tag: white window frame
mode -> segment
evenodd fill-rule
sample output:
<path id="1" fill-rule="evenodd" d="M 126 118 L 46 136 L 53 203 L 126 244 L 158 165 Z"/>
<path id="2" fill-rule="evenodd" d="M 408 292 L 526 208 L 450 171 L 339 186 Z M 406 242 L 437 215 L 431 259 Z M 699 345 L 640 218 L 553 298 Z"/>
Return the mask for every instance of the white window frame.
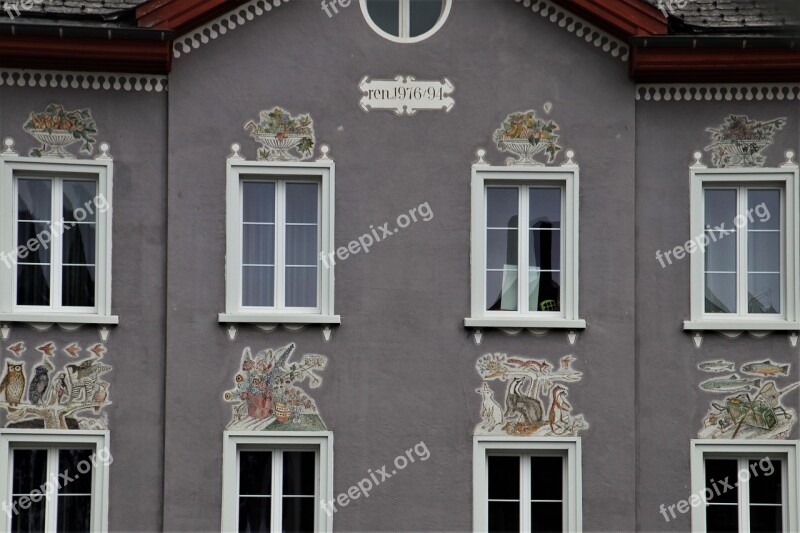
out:
<path id="1" fill-rule="evenodd" d="M 313 449 L 318 453 L 319 481 L 315 506 L 315 532 L 331 532 L 333 518 L 320 506 L 321 502 L 330 502 L 333 498 L 333 434 L 327 431 L 307 432 L 265 432 L 225 431 L 223 437 L 223 482 L 222 521 L 221 528 L 223 532 L 238 532 L 238 458 L 240 449 L 254 450 Z M 277 482 L 275 476 L 272 481 Z"/>
<path id="2" fill-rule="evenodd" d="M 416 43 L 425 40 L 437 32 L 444 24 L 449 16 L 453 0 L 444 0 L 444 5 L 440 17 L 435 25 L 428 31 L 418 36 L 410 37 L 410 0 L 399 0 L 398 28 L 400 35 L 396 36 L 386 32 L 373 21 L 369 14 L 367 6 L 367 0 L 359 0 L 362 14 L 371 29 L 384 38 L 395 43 Z"/>
<path id="3" fill-rule="evenodd" d="M 227 163 L 226 182 L 226 288 L 225 313 L 221 313 L 218 318 L 220 323 L 275 323 L 310 324 L 340 324 L 340 317 L 334 314 L 334 262 L 330 261 L 325 264 L 317 257 L 318 286 L 318 309 L 301 308 L 245 307 L 241 305 L 242 281 L 242 225 L 241 182 L 247 180 L 314 182 L 319 183 L 320 216 L 318 222 L 320 250 L 326 257 L 334 249 L 334 229 L 335 167 L 332 160 L 321 160 L 306 162 L 249 161 L 229 159 Z M 279 291 L 275 286 L 276 304 Z"/>
<path id="4" fill-rule="evenodd" d="M 100 460 L 100 450 L 110 451 L 110 431 L 70 430 L 37 430 L 3 429 L 0 432 L 0 469 L 7 473 L 0 483 L 0 502 L 11 502 L 12 476 L 11 462 L 13 448 L 18 446 L 25 447 L 41 447 L 66 449 L 80 447 L 92 447 L 98 459 L 93 466 L 92 504 L 91 509 L 91 532 L 102 533 L 108 531 L 109 474 L 110 456 L 108 460 Z M 0 532 L 9 532 L 11 528 L 11 517 L 5 512 L 0 512 Z"/>
<path id="5" fill-rule="evenodd" d="M 95 308 L 80 308 L 44 306 L 16 306 L 16 269 L 0 266 L 0 322 L 84 324 L 118 324 L 118 317 L 111 314 L 112 261 L 113 161 L 107 156 L 93 160 L 76 159 L 72 160 L 64 159 L 50 160 L 43 158 L 10 156 L 5 155 L 0 158 L 0 246 L 0 250 L 10 253 L 18 247 L 15 242 L 17 205 L 16 190 L 16 177 L 30 175 L 47 178 L 97 179 L 97 196 L 105 198 L 107 206 L 103 211 L 95 210 L 96 226 Z"/>
<path id="6" fill-rule="evenodd" d="M 473 528 L 475 532 L 488 531 L 488 455 L 499 452 L 512 454 L 537 453 L 545 454 L 554 452 L 565 457 L 565 475 L 564 479 L 565 505 L 565 516 L 564 526 L 566 531 L 577 533 L 582 532 L 582 506 L 581 439 L 577 437 L 551 438 L 524 438 L 504 436 L 486 437 L 475 436 L 473 442 Z"/>
<path id="7" fill-rule="evenodd" d="M 578 316 L 579 241 L 579 167 L 575 165 L 564 165 L 560 167 L 512 166 L 495 166 L 476 164 L 472 166 L 471 189 L 471 316 L 464 320 L 465 326 L 478 328 L 489 327 L 503 328 L 582 329 L 586 327 L 586 322 Z M 486 191 L 488 187 L 503 185 L 540 187 L 545 186 L 560 186 L 562 190 L 562 215 L 561 232 L 562 236 L 561 281 L 563 298 L 559 312 L 528 311 L 486 311 L 485 301 Z M 520 253 L 518 269 L 520 280 L 527 279 L 527 269 L 528 255 Z M 520 291 L 526 290 L 521 280 L 518 284 Z"/>
<path id="8" fill-rule="evenodd" d="M 746 309 L 740 309 L 739 314 L 705 313 L 704 249 L 690 254 L 690 292 L 691 296 L 690 311 L 691 319 L 684 322 L 684 330 L 749 331 L 800 331 L 800 296 L 797 292 L 800 282 L 798 267 L 800 263 L 798 255 L 800 248 L 795 242 L 799 235 L 797 210 L 800 205 L 798 198 L 798 166 L 787 166 L 780 168 L 692 168 L 690 187 L 690 228 L 692 241 L 704 233 L 704 192 L 706 188 L 720 186 L 755 188 L 777 186 L 782 189 L 782 280 L 783 290 L 781 315 L 762 315 L 746 314 Z M 738 265 L 740 269 L 747 266 Z"/>
<path id="9" fill-rule="evenodd" d="M 784 489 L 784 531 L 797 531 L 800 524 L 800 508 L 797 504 L 798 500 L 798 460 L 800 456 L 797 440 L 751 440 L 746 442 L 722 441 L 711 439 L 692 439 L 690 457 L 691 467 L 691 495 L 702 495 L 705 489 L 704 470 L 704 460 L 709 456 L 734 458 L 751 457 L 781 456 L 786 459 L 783 463 L 783 472 L 786 482 Z M 692 532 L 705 533 L 706 513 L 706 505 L 702 504 L 692 507 L 691 514 Z"/>

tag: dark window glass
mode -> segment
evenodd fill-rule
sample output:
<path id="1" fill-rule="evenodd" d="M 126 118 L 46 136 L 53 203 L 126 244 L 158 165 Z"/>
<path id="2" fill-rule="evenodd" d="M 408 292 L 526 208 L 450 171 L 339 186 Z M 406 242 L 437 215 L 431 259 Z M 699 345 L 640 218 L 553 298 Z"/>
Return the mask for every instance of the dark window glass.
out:
<path id="1" fill-rule="evenodd" d="M 301 495 L 314 496 L 315 492 L 316 478 L 315 453 L 310 451 L 302 452 L 283 452 L 283 496 Z"/>
<path id="2" fill-rule="evenodd" d="M 241 497 L 239 500 L 239 521 L 238 528 L 241 533 L 268 533 L 271 529 L 271 497 Z"/>
<path id="3" fill-rule="evenodd" d="M 17 305 L 33 305 L 46 306 L 50 304 L 50 265 L 20 265 L 17 266 Z"/>
<path id="4" fill-rule="evenodd" d="M 284 497 L 282 502 L 283 524 L 283 532 L 310 532 L 314 531 L 315 506 L 315 498 L 311 497 Z"/>
<path id="5" fill-rule="evenodd" d="M 43 498 L 37 502 L 32 502 L 28 497 L 24 502 L 20 502 L 20 498 L 15 497 L 14 501 L 19 512 L 12 515 L 11 533 L 36 533 L 45 531 L 45 501 Z M 30 504 L 26 510 L 22 508 L 21 503 Z"/>
<path id="6" fill-rule="evenodd" d="M 62 486 L 59 489 L 59 494 L 75 494 L 90 495 L 92 491 L 92 450 L 80 450 L 64 449 L 59 451 L 59 462 L 58 467 L 59 473 L 64 473 L 66 477 L 59 478 L 63 480 L 72 479 L 68 482 L 62 482 Z"/>
<path id="7" fill-rule="evenodd" d="M 64 180 L 63 185 L 63 219 L 67 222 L 85 222 L 90 223 L 96 221 L 96 214 L 98 207 L 95 200 L 97 195 L 96 190 L 97 185 L 95 181 L 81 180 Z"/>
<path id="8" fill-rule="evenodd" d="M 270 307 L 274 306 L 274 267 L 270 266 L 244 266 L 242 273 L 243 278 L 242 297 L 242 306 L 257 306 Z"/>
<path id="9" fill-rule="evenodd" d="M 563 530 L 563 507 L 561 502 L 531 502 L 531 532 L 544 533 L 561 533 Z"/>
<path id="10" fill-rule="evenodd" d="M 14 466 L 12 490 L 14 495 L 26 494 L 30 494 L 32 490 L 40 488 L 46 480 L 47 460 L 47 450 L 25 450 L 19 449 L 13 451 L 13 464 Z"/>
<path id="11" fill-rule="evenodd" d="M 706 510 L 706 527 L 708 532 L 738 532 L 739 525 L 738 492 L 738 459 L 706 459 L 705 464 L 705 485 L 715 496 L 709 500 Z M 726 484 L 734 488 L 726 491 Z"/>
<path id="12" fill-rule="evenodd" d="M 243 182 L 242 188 L 243 202 L 243 222 L 274 223 L 275 203 L 275 182 Z"/>
<path id="13" fill-rule="evenodd" d="M 33 220 L 50 223 L 51 217 L 52 181 L 49 179 L 26 179 L 22 178 L 17 181 L 18 191 L 18 220 Z"/>
<path id="14" fill-rule="evenodd" d="M 399 0 L 367 0 L 366 4 L 368 13 L 371 19 L 380 29 L 389 34 L 395 36 L 399 36 Z"/>
<path id="15" fill-rule="evenodd" d="M 739 529 L 738 524 L 738 505 L 709 505 L 706 509 L 706 527 L 707 533 L 738 533 Z"/>
<path id="16" fill-rule="evenodd" d="M 93 307 L 95 303 L 95 268 L 92 266 L 64 266 L 62 270 L 63 274 L 62 283 L 62 306 Z"/>
<path id="17" fill-rule="evenodd" d="M 563 461 L 562 457 L 531 457 L 531 500 L 546 500 L 561 501 L 563 498 Z"/>
<path id="18" fill-rule="evenodd" d="M 748 483 L 750 492 L 750 502 L 760 504 L 781 504 L 783 491 L 782 480 L 782 461 L 778 459 L 770 459 L 768 464 L 766 460 L 750 460 L 748 464 L 750 475 Z"/>
<path id="19" fill-rule="evenodd" d="M 488 531 L 493 533 L 506 532 L 511 532 L 518 533 L 520 530 L 520 523 L 519 502 L 496 502 L 490 501 L 488 505 Z"/>
<path id="20" fill-rule="evenodd" d="M 750 505 L 750 531 L 753 533 L 770 533 L 783 531 L 782 508 L 776 505 Z"/>
<path id="21" fill-rule="evenodd" d="M 272 452 L 250 451 L 240 451 L 239 468 L 239 495 L 271 495 Z"/>
<path id="22" fill-rule="evenodd" d="M 444 4 L 443 0 L 409 0 L 410 4 L 409 8 L 410 12 L 409 29 L 409 33 L 410 37 L 415 37 L 424 34 L 433 28 L 441 17 Z"/>
<path id="23" fill-rule="evenodd" d="M 519 500 L 520 496 L 520 456 L 511 456 L 499 455 L 499 456 L 488 456 L 488 496 L 489 500 Z"/>

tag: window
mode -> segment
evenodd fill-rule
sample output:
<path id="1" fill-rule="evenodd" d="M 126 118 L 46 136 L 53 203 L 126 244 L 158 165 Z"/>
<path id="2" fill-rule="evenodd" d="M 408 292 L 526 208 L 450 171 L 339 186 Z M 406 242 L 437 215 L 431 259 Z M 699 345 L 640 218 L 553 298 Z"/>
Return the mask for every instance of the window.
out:
<path id="1" fill-rule="evenodd" d="M 300 435 L 264 436 L 241 432 L 226 432 L 224 452 L 223 520 L 222 529 L 226 531 L 258 532 L 279 531 L 329 531 L 331 518 L 323 509 L 321 503 L 329 500 L 332 489 L 330 446 L 331 434 L 326 432 Z"/>
<path id="2" fill-rule="evenodd" d="M 452 0 L 360 0 L 362 12 L 372 29 L 382 36 L 394 42 L 409 43 L 422 41 L 435 33 L 444 23 L 450 11 Z"/>
<path id="3" fill-rule="evenodd" d="M 797 530 L 797 507 L 789 502 L 797 502 L 796 443 L 747 445 L 731 444 L 711 444 L 706 441 L 693 441 L 692 458 L 692 494 L 697 495 L 692 502 L 692 529 L 698 531 L 719 531 L 747 533 L 757 531 L 785 532 Z M 668 516 L 671 510 L 665 507 L 661 512 Z"/>
<path id="4" fill-rule="evenodd" d="M 473 169 L 472 194 L 472 316 L 465 320 L 465 325 L 477 327 L 557 327 L 582 328 L 586 323 L 577 317 L 577 257 L 578 179 L 577 168 L 544 168 L 492 167 L 477 165 Z"/>
<path id="5" fill-rule="evenodd" d="M 226 269 L 226 314 L 220 316 L 220 321 L 249 322 L 338 323 L 338 317 L 333 316 L 333 263 L 320 261 L 321 254 L 333 249 L 333 162 L 272 164 L 268 162 L 228 163 L 228 223 Z"/>
<path id="6" fill-rule="evenodd" d="M 107 485 L 108 465 L 111 461 L 107 446 L 107 432 L 95 432 L 72 431 L 53 434 L 8 430 L 4 430 L 0 442 L 0 458 L 8 468 L 9 475 L 2 488 L 2 502 L 8 502 L 8 508 L 4 508 L 0 522 L 3 531 L 35 533 L 48 531 L 59 532 L 98 532 L 107 530 Z"/>
<path id="7" fill-rule="evenodd" d="M 111 211 L 112 165 L 109 160 L 80 160 L 48 162 L 38 158 L 15 157 L 2 160 L 2 197 L 7 198 L 2 223 L 0 281 L 5 288 L 0 299 L 0 319 L 5 322 L 22 321 L 117 324 L 117 317 L 110 315 L 111 279 Z"/>
<path id="8" fill-rule="evenodd" d="M 797 174 L 786 169 L 744 169 L 740 173 L 726 169 L 695 169 L 692 174 L 692 197 L 691 226 L 693 238 L 682 247 L 691 254 L 692 320 L 684 324 L 686 329 L 797 329 L 796 265 L 794 240 L 796 233 L 795 201 Z M 673 251 L 670 262 L 683 256 Z"/>
<path id="9" fill-rule="evenodd" d="M 476 438 L 474 464 L 474 530 L 481 531 L 573 532 L 581 530 L 580 505 L 580 439 L 552 439 L 535 441 L 516 439 Z"/>

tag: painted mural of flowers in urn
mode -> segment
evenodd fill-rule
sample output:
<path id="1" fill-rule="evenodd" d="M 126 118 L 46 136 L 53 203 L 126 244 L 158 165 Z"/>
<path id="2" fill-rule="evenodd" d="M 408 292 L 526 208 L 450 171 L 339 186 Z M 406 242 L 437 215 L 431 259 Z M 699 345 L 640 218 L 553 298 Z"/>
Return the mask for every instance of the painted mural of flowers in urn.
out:
<path id="1" fill-rule="evenodd" d="M 718 128 L 706 128 L 711 135 L 713 143 L 704 149 L 712 152 L 712 161 L 715 166 L 720 168 L 737 167 L 762 167 L 766 161 L 766 157 L 760 152 L 773 143 L 775 134 L 785 126 L 787 120 L 783 117 L 767 121 L 758 121 L 750 118 L 745 115 L 729 115 Z"/>
<path id="2" fill-rule="evenodd" d="M 533 157 L 543 151 L 547 156 L 547 163 L 552 163 L 557 153 L 562 148 L 558 144 L 559 135 L 555 132 L 559 129 L 558 124 L 551 120 L 543 120 L 536 117 L 535 111 L 529 110 L 524 112 L 518 112 L 508 115 L 500 127 L 494 134 L 494 140 L 499 150 L 509 152 L 517 156 L 516 160 L 511 162 L 516 165 L 544 166 L 544 164 Z"/>
<path id="3" fill-rule="evenodd" d="M 82 142 L 80 151 L 90 154 L 96 140 L 97 128 L 89 109 L 79 109 L 68 111 L 61 105 L 50 103 L 42 113 L 31 112 L 28 119 L 23 126 L 23 129 L 41 143 L 41 147 L 30 150 L 30 156 L 38 157 L 75 158 L 73 154 L 67 152 L 65 148 L 78 141 Z"/>
<path id="4" fill-rule="evenodd" d="M 271 110 L 262 110 L 259 114 L 259 121 L 250 121 L 245 124 L 245 129 L 250 131 L 250 135 L 262 146 L 257 153 L 258 160 L 277 161 L 298 161 L 306 159 L 312 155 L 315 141 L 313 126 L 313 122 L 309 115 L 300 115 L 293 117 L 285 109 L 276 106 Z M 295 150 L 300 156 L 292 156 L 291 150 Z"/>

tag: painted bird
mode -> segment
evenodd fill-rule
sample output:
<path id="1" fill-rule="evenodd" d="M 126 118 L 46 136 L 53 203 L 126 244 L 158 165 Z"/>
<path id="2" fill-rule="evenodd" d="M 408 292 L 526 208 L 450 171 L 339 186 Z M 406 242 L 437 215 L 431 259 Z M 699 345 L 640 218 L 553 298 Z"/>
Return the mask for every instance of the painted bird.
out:
<path id="1" fill-rule="evenodd" d="M 36 405 L 42 403 L 50 381 L 48 373 L 48 368 L 44 365 L 40 365 L 35 368 L 35 374 L 29 383 L 28 396 L 29 401 L 32 405 Z"/>
<path id="2" fill-rule="evenodd" d="M 57 403 L 61 404 L 61 399 L 67 392 L 67 385 L 65 375 L 62 371 L 56 378 L 55 386 L 55 390 L 57 397 Z"/>
<path id="3" fill-rule="evenodd" d="M 95 413 L 99 413 L 101 404 L 102 404 L 106 401 L 109 385 L 108 381 L 100 383 L 100 387 L 95 394 L 93 400 L 95 404 L 97 404 L 94 408 Z"/>
<path id="4" fill-rule="evenodd" d="M 22 364 L 13 364 L 7 360 L 7 370 L 3 379 L 0 383 L 0 391 L 5 393 L 6 402 L 12 407 L 18 405 L 23 398 L 25 387 L 25 377 Z"/>
<path id="5" fill-rule="evenodd" d="M 105 346 L 101 343 L 97 343 L 88 349 L 88 351 L 94 353 L 97 358 L 101 358 L 106 351 Z"/>
<path id="6" fill-rule="evenodd" d="M 54 353 L 55 345 L 51 342 L 49 342 L 35 348 L 43 354 L 47 356 L 53 356 L 53 351 Z"/>
<path id="7" fill-rule="evenodd" d="M 26 349 L 24 342 L 18 342 L 6 348 L 10 351 L 17 357 L 21 357 L 20 356 Z"/>
<path id="8" fill-rule="evenodd" d="M 64 348 L 63 351 L 66 353 L 71 357 L 77 357 L 81 349 L 79 345 L 77 343 L 73 342 Z"/>

